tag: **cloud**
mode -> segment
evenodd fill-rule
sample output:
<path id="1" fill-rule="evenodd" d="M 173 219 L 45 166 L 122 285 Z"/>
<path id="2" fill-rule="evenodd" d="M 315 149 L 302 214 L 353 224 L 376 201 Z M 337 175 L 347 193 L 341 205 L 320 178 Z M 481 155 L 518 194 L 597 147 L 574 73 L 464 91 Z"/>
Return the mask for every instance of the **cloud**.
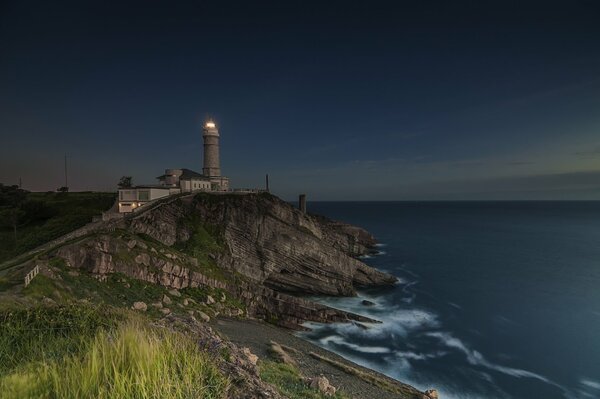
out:
<path id="1" fill-rule="evenodd" d="M 586 158 L 596 157 L 600 156 L 600 145 L 597 146 L 590 150 L 580 151 L 581 152 L 576 152 L 575 155 L 581 157 L 588 157 Z"/>

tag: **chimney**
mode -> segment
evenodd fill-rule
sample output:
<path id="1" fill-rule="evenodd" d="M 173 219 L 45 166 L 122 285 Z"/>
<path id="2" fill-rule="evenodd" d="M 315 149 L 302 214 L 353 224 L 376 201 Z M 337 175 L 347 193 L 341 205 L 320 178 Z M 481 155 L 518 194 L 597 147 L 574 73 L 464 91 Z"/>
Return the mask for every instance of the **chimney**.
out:
<path id="1" fill-rule="evenodd" d="M 299 208 L 301 211 L 301 212 L 306 214 L 306 194 L 300 194 L 299 197 Z"/>

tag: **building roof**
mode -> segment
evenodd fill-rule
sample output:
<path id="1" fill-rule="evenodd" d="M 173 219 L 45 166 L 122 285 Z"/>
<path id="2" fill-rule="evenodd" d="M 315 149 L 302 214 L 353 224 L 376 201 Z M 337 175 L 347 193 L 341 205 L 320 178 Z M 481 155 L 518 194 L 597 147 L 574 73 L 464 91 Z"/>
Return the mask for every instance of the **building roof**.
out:
<path id="1" fill-rule="evenodd" d="M 181 168 L 182 173 L 179 177 L 179 180 L 189 180 L 193 179 L 202 180 L 209 180 L 209 178 L 197 172 L 193 171 L 189 169 Z M 163 181 L 168 175 L 163 175 L 156 178 Z"/>
<path id="2" fill-rule="evenodd" d="M 151 189 L 149 188 L 155 189 L 159 189 L 168 190 L 169 188 L 162 185 L 138 185 L 134 186 L 126 188 L 119 188 L 119 190 L 126 190 L 145 189 Z"/>

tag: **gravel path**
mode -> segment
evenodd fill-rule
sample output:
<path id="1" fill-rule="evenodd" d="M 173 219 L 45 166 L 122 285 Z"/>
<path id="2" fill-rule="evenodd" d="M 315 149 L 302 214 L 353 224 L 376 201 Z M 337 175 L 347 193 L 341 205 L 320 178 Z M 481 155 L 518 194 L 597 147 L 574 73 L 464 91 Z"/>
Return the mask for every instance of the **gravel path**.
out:
<path id="1" fill-rule="evenodd" d="M 269 352 L 270 340 L 296 349 L 299 353 L 288 352 L 296 361 L 300 370 L 304 376 L 311 377 L 322 374 L 328 378 L 331 384 L 355 399 L 392 399 L 422 397 L 422 393 L 414 390 L 415 394 L 407 396 L 389 392 L 327 363 L 309 356 L 308 352 L 313 352 L 357 369 L 367 374 L 376 376 L 383 379 L 392 384 L 406 388 L 407 386 L 373 371 L 359 366 L 313 344 L 294 336 L 290 331 L 256 320 L 243 320 L 220 318 L 210 323 L 214 329 L 234 343 L 242 347 L 247 347 L 260 358 L 269 358 Z"/>

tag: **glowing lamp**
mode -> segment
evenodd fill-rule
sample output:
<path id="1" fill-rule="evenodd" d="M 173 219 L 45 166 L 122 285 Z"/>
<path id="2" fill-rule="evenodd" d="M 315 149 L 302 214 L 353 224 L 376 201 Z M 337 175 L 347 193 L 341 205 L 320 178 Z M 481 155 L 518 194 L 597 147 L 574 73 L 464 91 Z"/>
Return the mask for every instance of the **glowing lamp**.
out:
<path id="1" fill-rule="evenodd" d="M 210 121 L 206 123 L 206 127 L 209 128 L 215 128 L 215 126 L 216 126 L 214 122 Z"/>

